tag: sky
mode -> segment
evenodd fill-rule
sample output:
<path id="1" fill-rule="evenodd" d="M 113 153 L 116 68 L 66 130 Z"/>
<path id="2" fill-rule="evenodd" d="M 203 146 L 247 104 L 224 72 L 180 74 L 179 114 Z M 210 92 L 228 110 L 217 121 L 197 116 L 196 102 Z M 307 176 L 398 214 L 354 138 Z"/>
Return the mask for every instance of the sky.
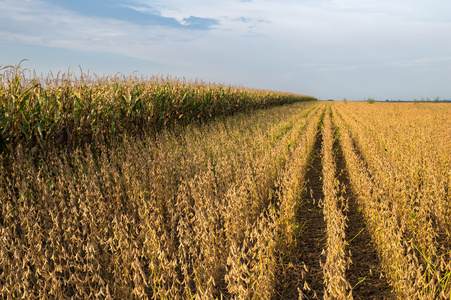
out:
<path id="1" fill-rule="evenodd" d="M 147 76 L 159 75 L 255 88 L 311 95 L 320 99 L 357 100 L 372 98 L 379 100 L 409 100 L 425 98 L 451 99 L 451 1 L 446 0 L 243 0 L 72 0 L 0 0 L 0 65 L 16 65 L 23 59 L 22 67 L 44 74 L 61 71 L 88 72 L 99 75 L 132 74 Z"/>

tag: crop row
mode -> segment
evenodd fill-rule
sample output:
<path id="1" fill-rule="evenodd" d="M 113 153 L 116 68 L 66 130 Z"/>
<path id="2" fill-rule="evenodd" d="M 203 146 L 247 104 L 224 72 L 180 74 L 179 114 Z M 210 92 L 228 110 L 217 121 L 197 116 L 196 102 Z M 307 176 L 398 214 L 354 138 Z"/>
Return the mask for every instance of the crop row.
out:
<path id="1" fill-rule="evenodd" d="M 450 134 L 449 107 L 440 104 L 430 105 L 301 102 L 222 118 L 173 130 L 163 129 L 151 136 L 121 136 L 115 144 L 99 143 L 95 153 L 89 145 L 75 147 L 73 151 L 51 150 L 38 162 L 19 147 L 8 156 L 1 156 L 0 183 L 0 298 L 50 298 L 205 299 L 281 299 L 323 297 L 327 299 L 363 299 L 376 295 L 412 299 L 449 298 L 451 293 L 450 236 Z M 357 254 L 373 250 L 373 262 Z"/>
<path id="2" fill-rule="evenodd" d="M 449 262 L 450 247 L 449 238 L 449 207 L 450 199 L 449 188 L 451 181 L 449 152 L 451 148 L 449 143 L 451 136 L 449 120 L 449 108 L 445 106 L 431 106 L 383 105 L 371 106 L 360 103 L 334 105 L 335 122 L 340 129 L 340 141 L 344 151 L 352 185 L 358 196 L 358 201 L 370 228 L 384 268 L 389 277 L 392 286 L 399 297 L 413 299 L 449 298 L 451 269 Z"/>
<path id="3" fill-rule="evenodd" d="M 317 100 L 309 96 L 263 90 L 255 90 L 223 85 L 208 84 L 201 82 L 187 82 L 183 80 L 156 77 L 144 78 L 116 76 L 100 78 L 82 74 L 79 78 L 69 73 L 46 78 L 27 77 L 25 71 L 18 68 L 3 68 L 4 73 L 0 78 L 0 153 L 6 151 L 10 153 L 19 145 L 32 150 L 33 154 L 37 152 L 43 152 L 56 147 L 73 151 L 77 146 L 90 145 L 95 149 L 99 145 L 106 142 L 112 143 L 125 135 L 133 136 L 159 132 L 162 128 L 189 124 L 195 121 L 202 122 L 218 116 L 232 115 L 238 112 L 270 107 L 295 102 Z"/>
<path id="4" fill-rule="evenodd" d="M 200 126 L 190 126 L 178 132 L 164 130 L 152 138 L 125 137 L 116 146 L 101 144 L 98 157 L 87 147 L 68 152 L 52 151 L 38 165 L 24 151 L 15 151 L 8 167 L 0 169 L 0 237 L 0 295 L 6 299 L 21 298 L 144 298 L 157 299 L 234 297 L 261 299 L 274 297 L 275 278 L 280 264 L 279 258 L 289 250 L 299 234 L 295 216 L 309 153 L 315 138 L 322 109 L 314 102 L 294 104 L 216 120 Z"/>
<path id="5" fill-rule="evenodd" d="M 326 257 L 323 268 L 324 276 L 326 285 L 324 299 L 346 299 L 350 293 L 350 285 L 346 277 L 345 273 L 348 266 L 345 249 L 346 244 L 345 239 L 345 233 L 346 219 L 339 204 L 345 205 L 345 199 L 339 199 L 338 196 L 340 187 L 337 178 L 337 172 L 336 159 L 333 146 L 335 134 L 334 135 L 331 117 L 332 113 L 329 107 L 329 111 L 325 114 L 323 130 L 322 162 L 323 166 L 322 172 L 323 176 L 323 190 L 324 198 L 321 203 L 323 208 L 324 217 L 327 225 L 326 229 L 327 235 Z"/>

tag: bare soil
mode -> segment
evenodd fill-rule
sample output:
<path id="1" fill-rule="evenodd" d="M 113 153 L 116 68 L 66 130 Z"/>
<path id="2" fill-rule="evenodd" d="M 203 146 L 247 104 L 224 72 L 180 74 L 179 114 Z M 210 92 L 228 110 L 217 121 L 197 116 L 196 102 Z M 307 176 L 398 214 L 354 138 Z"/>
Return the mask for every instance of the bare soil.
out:
<path id="1" fill-rule="evenodd" d="M 395 297 L 384 275 L 376 249 L 371 239 L 371 235 L 367 228 L 366 223 L 350 184 L 348 172 L 346 168 L 346 164 L 341 147 L 337 139 L 334 144 L 337 169 L 338 179 L 342 186 L 341 195 L 347 202 L 348 207 L 344 212 L 347 217 L 346 240 L 349 244 L 347 248 L 350 253 L 349 258 L 351 259 L 351 263 L 346 273 L 346 277 L 353 288 L 352 293 L 354 299 L 394 299 Z"/>
<path id="2" fill-rule="evenodd" d="M 311 155 L 306 176 L 306 188 L 302 203 L 297 214 L 297 221 L 302 228 L 302 232 L 290 256 L 282 259 L 284 268 L 276 275 L 276 283 L 274 299 L 298 299 L 300 291 L 304 299 L 322 299 L 324 295 L 324 278 L 321 266 L 325 259 L 324 250 L 326 246 L 326 226 L 322 209 L 319 205 L 320 200 L 324 198 L 322 187 L 322 165 L 321 161 L 322 135 L 319 129 Z M 338 196 L 342 196 L 345 200 L 343 204 L 344 213 L 347 217 L 346 240 L 349 244 L 347 248 L 348 256 L 351 262 L 347 271 L 346 276 L 352 288 L 353 299 L 392 299 L 396 298 L 382 270 L 380 260 L 363 216 L 351 187 L 344 157 L 339 141 L 335 139 L 334 146 L 338 180 L 341 184 L 341 190 Z"/>
<path id="3" fill-rule="evenodd" d="M 324 198 L 322 187 L 322 170 L 321 157 L 322 135 L 319 129 L 311 155 L 306 176 L 306 190 L 303 196 L 303 203 L 300 207 L 297 213 L 297 221 L 302 229 L 302 233 L 299 238 L 298 243 L 289 258 L 289 261 L 284 263 L 288 267 L 283 270 L 283 274 L 276 274 L 276 292 L 275 299 L 298 299 L 300 290 L 303 294 L 304 299 L 322 299 L 324 294 L 324 279 L 320 261 L 324 261 L 323 249 L 326 245 L 326 225 L 322 210 L 318 204 L 320 199 Z"/>

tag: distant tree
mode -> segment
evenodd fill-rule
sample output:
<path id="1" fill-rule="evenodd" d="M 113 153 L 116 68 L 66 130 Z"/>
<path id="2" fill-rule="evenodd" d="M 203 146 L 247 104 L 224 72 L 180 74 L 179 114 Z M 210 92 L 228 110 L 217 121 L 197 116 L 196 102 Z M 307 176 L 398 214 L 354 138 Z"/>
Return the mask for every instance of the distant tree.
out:
<path id="1" fill-rule="evenodd" d="M 375 103 L 375 99 L 373 98 L 368 98 L 366 101 L 370 104 L 371 104 Z"/>
<path id="2" fill-rule="evenodd" d="M 440 97 L 437 96 L 434 100 L 435 102 L 439 102 L 440 101 Z"/>
<path id="3" fill-rule="evenodd" d="M 343 98 L 343 101 L 346 105 L 347 103 L 347 99 L 345 98 Z"/>

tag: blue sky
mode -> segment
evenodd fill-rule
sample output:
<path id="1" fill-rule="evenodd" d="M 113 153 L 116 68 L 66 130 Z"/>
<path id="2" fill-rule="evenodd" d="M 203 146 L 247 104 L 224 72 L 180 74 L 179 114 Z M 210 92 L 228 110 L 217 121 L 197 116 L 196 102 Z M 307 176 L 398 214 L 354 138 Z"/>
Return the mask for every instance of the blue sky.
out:
<path id="1" fill-rule="evenodd" d="M 370 97 L 380 100 L 390 99 L 451 98 L 451 1 L 447 0 L 281 0 L 277 1 L 261 0 L 195 1 L 164 0 L 0 0 L 0 65 L 11 65 L 27 59 L 22 66 L 44 73 L 79 69 L 100 75 L 117 73 L 147 75 L 159 74 L 257 88 L 308 94 L 324 99 L 340 99 L 357 100 Z"/>

